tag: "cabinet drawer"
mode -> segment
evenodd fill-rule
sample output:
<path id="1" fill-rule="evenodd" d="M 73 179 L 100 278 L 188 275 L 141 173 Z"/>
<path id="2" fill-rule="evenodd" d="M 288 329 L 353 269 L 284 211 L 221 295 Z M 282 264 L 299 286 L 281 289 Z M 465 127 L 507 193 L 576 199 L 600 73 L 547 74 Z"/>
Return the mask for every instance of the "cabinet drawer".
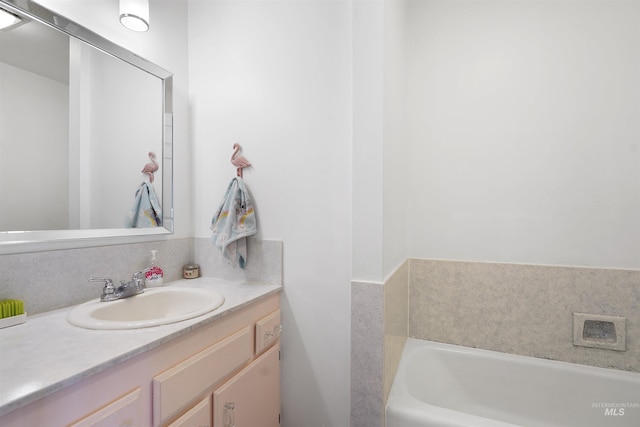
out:
<path id="1" fill-rule="evenodd" d="M 140 427 L 140 414 L 141 406 L 140 399 L 141 389 L 138 388 L 107 405 L 88 416 L 70 425 L 69 427 Z"/>
<path id="2" fill-rule="evenodd" d="M 280 321 L 280 310 L 276 310 L 276 311 L 256 322 L 256 354 L 259 354 L 277 342 L 280 335 L 281 322 Z"/>
<path id="3" fill-rule="evenodd" d="M 279 346 L 275 346 L 263 354 L 213 393 L 214 407 L 213 417 L 214 421 L 214 427 L 236 426 L 241 427 L 279 427 L 280 401 L 280 373 Z"/>
<path id="4" fill-rule="evenodd" d="M 153 382 L 153 423 L 156 427 L 173 415 L 185 405 L 228 375 L 248 362 L 253 357 L 253 347 L 251 327 L 247 326 L 234 334 L 196 354 L 183 362 L 154 377 Z"/>
<path id="5" fill-rule="evenodd" d="M 208 396 L 187 412 L 175 421 L 166 426 L 169 427 L 211 427 L 212 410 L 211 405 L 211 397 Z"/>

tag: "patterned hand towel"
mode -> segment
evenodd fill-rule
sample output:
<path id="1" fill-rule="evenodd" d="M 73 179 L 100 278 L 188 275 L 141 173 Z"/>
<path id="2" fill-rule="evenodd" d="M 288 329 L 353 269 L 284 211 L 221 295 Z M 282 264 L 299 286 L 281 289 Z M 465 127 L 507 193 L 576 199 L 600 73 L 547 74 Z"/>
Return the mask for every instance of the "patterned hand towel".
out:
<path id="1" fill-rule="evenodd" d="M 162 210 L 152 186 L 145 182 L 143 182 L 138 189 L 135 194 L 134 204 L 128 215 L 128 217 L 126 226 L 130 228 L 142 228 L 157 227 L 162 225 Z"/>
<path id="2" fill-rule="evenodd" d="M 215 246 L 221 250 L 225 259 L 232 263 L 236 262 L 239 267 L 244 269 L 247 261 L 247 252 L 246 237 L 256 234 L 257 230 L 256 218 L 252 202 L 243 180 L 239 177 L 234 177 L 229 184 L 224 197 L 220 206 L 211 220 L 212 238 Z"/>

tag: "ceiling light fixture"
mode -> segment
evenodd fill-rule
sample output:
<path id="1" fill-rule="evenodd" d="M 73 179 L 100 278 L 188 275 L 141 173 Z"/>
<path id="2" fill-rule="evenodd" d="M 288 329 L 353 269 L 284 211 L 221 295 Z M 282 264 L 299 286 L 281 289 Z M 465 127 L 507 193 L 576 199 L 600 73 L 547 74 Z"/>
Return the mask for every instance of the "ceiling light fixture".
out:
<path id="1" fill-rule="evenodd" d="M 0 30 L 8 28 L 16 25 L 22 22 L 21 18 L 5 10 L 0 8 Z"/>
<path id="2" fill-rule="evenodd" d="M 133 31 L 144 32 L 149 30 L 149 0 L 120 0 L 120 21 L 123 26 Z"/>

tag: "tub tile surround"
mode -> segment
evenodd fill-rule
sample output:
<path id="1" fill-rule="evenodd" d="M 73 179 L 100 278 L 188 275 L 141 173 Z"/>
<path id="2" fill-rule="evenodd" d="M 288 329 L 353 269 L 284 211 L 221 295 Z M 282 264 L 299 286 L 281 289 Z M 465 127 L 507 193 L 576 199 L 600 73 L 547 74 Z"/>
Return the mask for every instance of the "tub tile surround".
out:
<path id="1" fill-rule="evenodd" d="M 409 260 L 406 260 L 385 283 L 384 290 L 384 396 L 385 403 L 388 396 L 395 376 L 398 368 L 408 334 L 409 310 L 408 311 L 409 285 Z"/>
<path id="2" fill-rule="evenodd" d="M 594 268 L 425 260 L 411 259 L 409 336 L 416 338 L 601 367 L 640 372 L 640 271 Z M 626 317 L 627 351 L 622 351 L 573 346 L 573 312 Z"/>
<path id="3" fill-rule="evenodd" d="M 383 283 L 352 282 L 351 394 L 352 398 L 351 427 L 375 427 L 384 425 L 384 406 L 392 384 L 406 337 L 415 338 L 522 355 L 640 373 L 640 271 L 599 268 L 571 267 L 416 259 L 408 259 Z M 573 312 L 626 317 L 626 348 L 624 352 L 573 345 Z M 404 339 L 402 325 L 405 321 L 408 329 Z"/>
<path id="4" fill-rule="evenodd" d="M 74 305 L 96 298 L 100 295 L 101 283 L 88 283 L 89 276 L 109 276 L 114 282 L 130 278 L 133 273 L 147 266 L 152 248 L 158 250 L 159 263 L 165 273 L 165 281 L 181 280 L 183 265 L 194 262 L 201 263 L 201 276 L 238 280 L 261 281 L 282 284 L 282 242 L 248 239 L 248 261 L 246 271 L 226 262 L 219 250 L 214 247 L 210 239 L 185 238 L 139 243 L 0 255 L 0 298 L 15 298 L 24 300 L 26 312 L 31 315 Z"/>
<path id="5" fill-rule="evenodd" d="M 351 427 L 384 427 L 384 408 L 404 347 L 408 331 L 408 285 L 409 261 L 407 260 L 383 283 L 352 281 L 351 292 L 352 341 L 351 346 Z"/>
<path id="6" fill-rule="evenodd" d="M 385 295 L 384 284 L 371 282 L 358 282 L 354 281 L 351 285 L 351 421 L 350 427 L 384 427 L 384 380 L 383 376 L 385 351 L 384 328 L 385 315 L 384 310 L 384 301 Z"/>

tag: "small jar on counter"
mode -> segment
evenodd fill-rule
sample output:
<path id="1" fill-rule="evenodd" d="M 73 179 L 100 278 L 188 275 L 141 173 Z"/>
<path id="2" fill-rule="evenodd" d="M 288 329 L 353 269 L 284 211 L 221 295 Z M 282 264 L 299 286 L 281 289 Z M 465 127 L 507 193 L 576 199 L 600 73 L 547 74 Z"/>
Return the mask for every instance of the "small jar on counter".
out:
<path id="1" fill-rule="evenodd" d="M 188 264 L 183 266 L 183 276 L 185 279 L 189 279 L 198 278 L 200 275 L 199 265 L 195 264 Z"/>

